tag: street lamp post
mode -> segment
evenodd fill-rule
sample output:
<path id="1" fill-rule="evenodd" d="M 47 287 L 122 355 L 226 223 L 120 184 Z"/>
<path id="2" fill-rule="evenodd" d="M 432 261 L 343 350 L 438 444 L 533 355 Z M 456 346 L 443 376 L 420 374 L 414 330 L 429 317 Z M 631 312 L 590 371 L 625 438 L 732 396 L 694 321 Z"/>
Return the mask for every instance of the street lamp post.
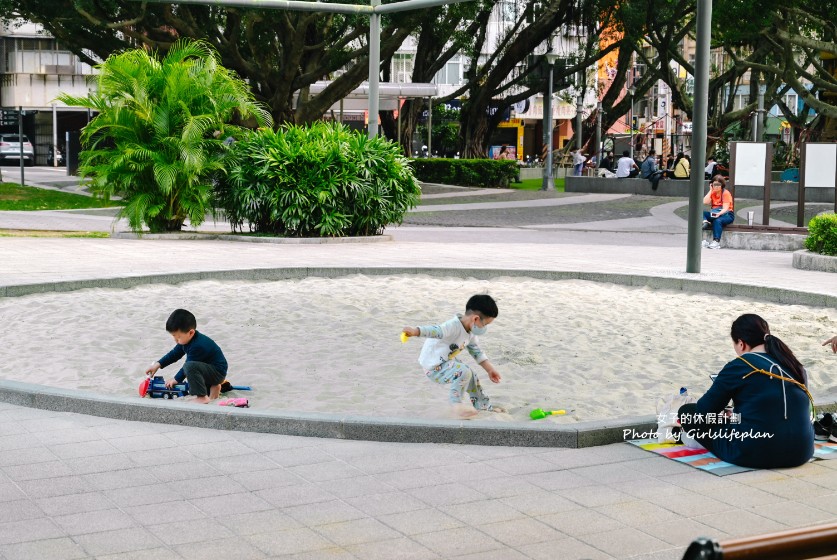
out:
<path id="1" fill-rule="evenodd" d="M 552 113 L 553 77 L 554 63 L 559 58 L 558 54 L 549 52 L 545 56 L 546 60 L 549 67 L 547 89 L 547 94 L 543 102 L 544 112 L 543 117 L 544 139 L 547 149 L 543 178 L 543 185 L 541 190 L 550 191 L 555 190 L 553 174 L 553 153 Z"/>
<path id="2" fill-rule="evenodd" d="M 687 273 L 700 273 L 701 255 L 701 232 L 704 189 L 703 171 L 706 157 L 708 110 L 711 29 L 712 15 L 712 0 L 698 0 L 696 15 L 696 43 L 695 80 L 692 134 L 691 148 L 692 152 L 692 172 L 690 177 L 687 249 Z"/>

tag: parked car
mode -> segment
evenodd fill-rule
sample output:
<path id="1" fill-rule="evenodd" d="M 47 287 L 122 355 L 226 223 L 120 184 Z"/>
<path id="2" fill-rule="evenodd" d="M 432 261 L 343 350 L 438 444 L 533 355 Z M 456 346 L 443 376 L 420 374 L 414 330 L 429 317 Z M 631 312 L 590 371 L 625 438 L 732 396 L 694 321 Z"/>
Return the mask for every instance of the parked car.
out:
<path id="1" fill-rule="evenodd" d="M 4 133 L 0 135 L 0 163 L 4 163 L 10 161 L 19 164 L 21 156 L 21 144 L 20 146 L 21 137 L 17 134 Z M 29 166 L 34 165 L 35 159 L 34 148 L 25 135 L 23 135 L 23 153 L 24 165 Z"/>
<path id="2" fill-rule="evenodd" d="M 54 166 L 54 157 L 53 152 L 54 148 L 50 143 L 47 154 L 47 165 L 51 167 Z M 59 146 L 56 151 L 57 161 L 58 166 L 64 166 L 64 157 L 62 148 Z"/>

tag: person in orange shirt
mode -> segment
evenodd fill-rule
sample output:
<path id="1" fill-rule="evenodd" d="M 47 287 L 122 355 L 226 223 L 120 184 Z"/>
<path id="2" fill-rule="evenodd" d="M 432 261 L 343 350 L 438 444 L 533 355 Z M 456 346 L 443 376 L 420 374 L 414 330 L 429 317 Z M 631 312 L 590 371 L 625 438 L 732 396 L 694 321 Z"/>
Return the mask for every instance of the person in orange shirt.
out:
<path id="1" fill-rule="evenodd" d="M 703 211 L 703 229 L 713 229 L 713 242 L 704 241 L 703 246 L 712 249 L 720 249 L 720 244 L 723 228 L 734 221 L 735 217 L 734 212 L 734 204 L 732 194 L 725 187 L 725 180 L 720 175 L 716 175 L 712 180 L 709 191 L 705 197 L 703 203 L 710 206 L 710 211 Z"/>

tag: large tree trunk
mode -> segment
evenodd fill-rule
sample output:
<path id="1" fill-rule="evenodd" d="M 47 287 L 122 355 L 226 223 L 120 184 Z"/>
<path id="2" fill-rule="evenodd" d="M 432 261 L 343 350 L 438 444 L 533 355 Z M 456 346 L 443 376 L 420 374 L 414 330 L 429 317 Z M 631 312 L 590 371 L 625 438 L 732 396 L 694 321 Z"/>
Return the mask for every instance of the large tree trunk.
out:
<path id="1" fill-rule="evenodd" d="M 485 105 L 481 103 L 476 103 L 466 102 L 462 109 L 461 116 L 461 124 L 463 148 L 462 152 L 464 159 L 470 159 L 483 158 L 487 157 L 487 149 L 489 130 L 489 120 L 485 110 Z"/>

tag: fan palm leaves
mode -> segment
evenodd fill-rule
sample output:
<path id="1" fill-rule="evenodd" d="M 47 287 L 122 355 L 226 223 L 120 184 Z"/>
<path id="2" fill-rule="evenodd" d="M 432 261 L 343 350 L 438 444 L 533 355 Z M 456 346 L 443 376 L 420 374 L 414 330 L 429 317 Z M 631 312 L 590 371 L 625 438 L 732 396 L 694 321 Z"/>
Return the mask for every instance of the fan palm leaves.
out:
<path id="1" fill-rule="evenodd" d="M 86 107 L 99 113 L 83 130 L 79 170 L 82 175 L 91 179 L 93 191 L 107 199 L 117 194 L 126 201 L 119 217 L 126 217 L 133 231 L 142 231 L 145 226 L 152 232 L 179 231 L 187 218 L 193 226 L 200 225 L 212 208 L 212 180 L 224 167 L 224 138 L 242 135 L 244 131 L 230 123 L 234 118 L 253 119 L 261 126 L 271 126 L 270 114 L 256 103 L 247 84 L 221 65 L 217 53 L 206 42 L 181 40 L 175 43 L 164 57 L 139 49 L 113 55 L 100 65 L 96 92 L 84 97 L 61 95 L 58 99 L 66 104 Z"/>

